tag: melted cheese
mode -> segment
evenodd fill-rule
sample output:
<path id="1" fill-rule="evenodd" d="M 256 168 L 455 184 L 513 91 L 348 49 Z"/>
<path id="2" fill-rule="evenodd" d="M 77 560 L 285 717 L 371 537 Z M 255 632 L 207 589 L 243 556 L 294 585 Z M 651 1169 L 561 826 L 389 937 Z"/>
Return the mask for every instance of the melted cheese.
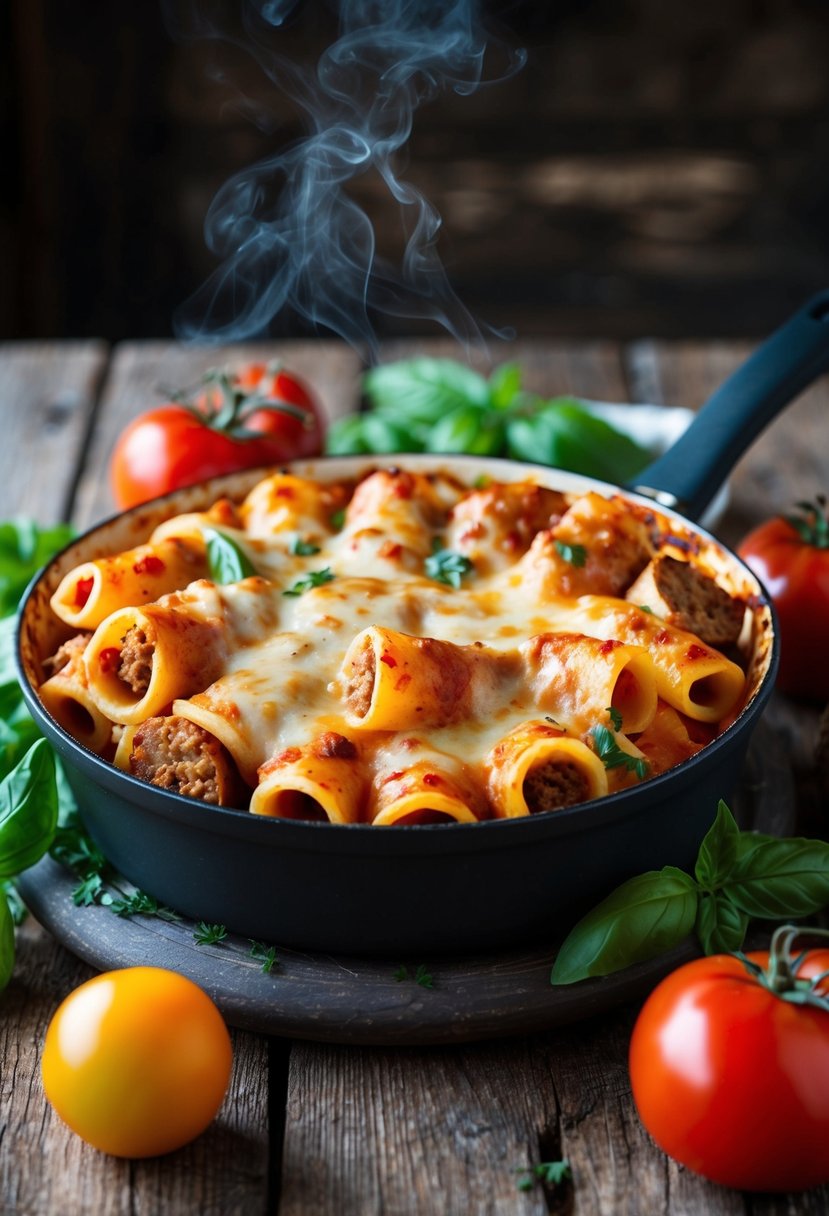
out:
<path id="1" fill-rule="evenodd" d="M 282 474 L 264 480 L 221 526 L 257 569 L 259 575 L 225 587 L 203 580 L 163 597 L 153 609 L 165 623 L 165 640 L 176 632 L 167 622 L 187 614 L 216 623 L 215 642 L 205 641 L 203 686 L 170 695 L 172 710 L 214 734 L 229 751 L 248 785 L 269 781 L 268 815 L 292 805 L 282 786 L 295 772 L 303 795 L 330 770 L 332 788 L 347 790 L 348 806 L 330 818 L 412 822 L 420 809 L 459 820 L 461 803 L 473 818 L 520 813 L 521 796 L 510 793 L 510 810 L 499 804 L 493 767 L 501 741 L 531 739 L 549 789 L 588 773 L 590 795 L 640 779 L 642 752 L 623 734 L 612 708 L 614 682 L 625 665 L 646 685 L 653 670 L 660 705 L 709 723 L 731 714 L 746 685 L 741 668 L 708 646 L 612 594 L 569 594 L 601 583 L 604 568 L 618 581 L 637 556 L 655 533 L 624 500 L 584 496 L 532 539 L 515 512 L 522 495 L 511 492 L 508 533 L 490 524 L 492 554 L 482 547 L 487 534 L 469 524 L 480 511 L 473 502 L 453 516 L 451 508 L 475 495 L 450 477 L 388 471 L 375 472 L 357 486 L 323 485 Z M 399 700 L 379 729 L 349 708 L 343 662 L 355 639 L 374 626 L 413 641 L 407 661 L 417 665 L 417 639 L 435 639 L 459 647 L 457 664 L 434 660 L 429 678 L 416 666 L 390 687 Z M 562 634 L 623 643 L 624 660 L 599 671 L 590 646 L 561 647 L 555 663 L 530 670 L 527 647 L 533 637 Z M 154 540 L 202 535 L 217 517 L 206 514 L 177 517 L 155 530 Z M 452 568 L 457 587 L 432 576 L 441 571 L 433 552 L 455 539 L 468 550 Z M 605 757 L 607 783 L 596 778 L 596 726 L 631 763 Z M 676 729 L 670 747 L 648 745 L 652 772 L 662 757 L 682 758 L 682 731 Z M 634 734 L 647 727 L 657 710 L 656 696 L 646 690 L 639 699 Z M 579 746 L 538 748 L 546 723 Z M 436 712 L 431 696 L 456 696 L 463 713 Z M 94 655 L 115 636 L 104 621 L 87 652 Z M 459 691 L 446 693 L 442 667 L 452 668 Z M 494 656 L 483 679 L 475 645 Z M 347 501 L 344 526 L 337 531 L 332 507 Z M 473 696 L 463 685 L 465 665 L 477 672 Z M 499 490 L 489 485 L 485 505 L 490 520 Z M 524 773 L 529 763 L 510 756 L 509 773 Z M 377 650 L 373 664 L 404 662 Z M 513 551 L 503 538 L 515 532 L 523 538 Z M 590 549 L 582 567 L 578 562 L 579 546 Z M 538 495 L 523 495 L 538 513 Z M 429 791 L 445 785 L 431 806 Z M 94 697 L 95 671 L 90 665 L 90 689 Z M 358 788 L 362 811 L 354 811 Z"/>

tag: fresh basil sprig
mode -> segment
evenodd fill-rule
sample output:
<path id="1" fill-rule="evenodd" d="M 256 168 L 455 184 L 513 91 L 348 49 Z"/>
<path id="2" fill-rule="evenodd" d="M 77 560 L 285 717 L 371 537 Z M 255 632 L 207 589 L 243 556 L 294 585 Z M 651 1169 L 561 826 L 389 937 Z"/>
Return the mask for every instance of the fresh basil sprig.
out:
<path id="1" fill-rule="evenodd" d="M 245 552 L 232 538 L 225 533 L 213 528 L 205 528 L 203 534 L 205 539 L 208 569 L 212 580 L 219 584 L 231 584 L 255 575 L 257 571 Z"/>
<path id="2" fill-rule="evenodd" d="M 474 572 L 474 564 L 468 557 L 455 551 L 443 548 L 439 538 L 434 538 L 431 555 L 427 556 L 424 562 L 424 569 L 427 577 L 456 589 L 460 589 L 462 580 L 466 576 Z"/>
<path id="3" fill-rule="evenodd" d="M 391 454 L 405 452 L 461 453 L 502 456 L 555 466 L 615 482 L 626 482 L 640 472 L 651 458 L 647 451 L 571 396 L 547 400 L 522 388 L 521 368 L 515 362 L 499 366 L 487 377 L 457 360 L 421 357 L 379 365 L 366 373 L 362 382 L 367 410 L 338 420 L 329 428 L 325 446 L 329 455 Z"/>
<path id="4" fill-rule="evenodd" d="M 741 949 L 750 918 L 782 920 L 811 915 L 829 904 L 829 842 L 804 838 L 778 838 L 740 830 L 726 803 L 720 800 L 715 820 L 701 844 L 692 876 L 672 866 L 638 875 L 619 886 L 572 929 L 561 947 L 551 971 L 551 984 L 568 984 L 591 977 L 606 975 L 659 955 L 679 945 L 693 930 L 705 954 Z"/>

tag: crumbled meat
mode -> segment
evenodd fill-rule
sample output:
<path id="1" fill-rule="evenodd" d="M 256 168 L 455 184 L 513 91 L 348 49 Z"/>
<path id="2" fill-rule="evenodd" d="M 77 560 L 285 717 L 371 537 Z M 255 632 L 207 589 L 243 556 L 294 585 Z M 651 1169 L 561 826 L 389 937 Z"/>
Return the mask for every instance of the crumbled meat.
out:
<path id="1" fill-rule="evenodd" d="M 62 643 L 54 655 L 47 658 L 43 661 L 44 672 L 47 677 L 61 671 L 71 663 L 78 660 L 85 649 L 91 634 L 87 632 L 78 634 Z"/>
<path id="2" fill-rule="evenodd" d="M 589 795 L 589 787 L 584 775 L 575 764 L 568 762 L 560 763 L 541 763 L 532 768 L 525 778 L 523 785 L 523 794 L 530 813 L 553 810 L 572 805 L 585 801 Z"/>
<path id="3" fill-rule="evenodd" d="M 358 752 L 353 742 L 344 736 L 334 731 L 324 732 L 317 740 L 315 749 L 318 755 L 323 758 L 334 758 L 350 760 L 357 758 Z"/>
<path id="4" fill-rule="evenodd" d="M 353 663 L 345 691 L 345 701 L 349 711 L 359 718 L 363 718 L 368 714 L 371 704 L 375 680 L 375 657 L 371 645 L 366 645 L 360 650 Z"/>
<path id="5" fill-rule="evenodd" d="M 134 776 L 162 788 L 216 805 L 227 805 L 238 784 L 233 780 L 232 766 L 223 747 L 216 738 L 199 726 L 179 716 L 149 718 L 135 733 L 130 761 L 130 770 Z"/>
<path id="6" fill-rule="evenodd" d="M 137 626 L 134 626 L 127 631 L 122 643 L 120 663 L 117 672 L 118 678 L 128 686 L 139 698 L 144 696 L 148 689 L 152 672 L 152 664 L 155 646 L 153 642 L 149 640 L 145 631 Z"/>
<path id="7" fill-rule="evenodd" d="M 640 580 L 640 587 L 634 585 L 627 594 L 629 599 L 637 598 L 641 587 L 641 600 L 674 626 L 695 634 L 708 645 L 720 648 L 733 644 L 740 636 L 746 607 L 742 601 L 732 596 L 693 564 L 664 554 L 653 561 Z"/>

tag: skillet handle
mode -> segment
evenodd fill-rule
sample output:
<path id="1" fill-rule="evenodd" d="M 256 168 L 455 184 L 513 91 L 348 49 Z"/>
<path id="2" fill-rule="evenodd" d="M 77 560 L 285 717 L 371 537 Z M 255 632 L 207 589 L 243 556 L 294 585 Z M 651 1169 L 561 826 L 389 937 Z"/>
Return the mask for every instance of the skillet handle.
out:
<path id="1" fill-rule="evenodd" d="M 722 384 L 704 404 L 684 434 L 665 453 L 643 471 L 629 487 L 696 520 L 709 503 L 738 460 L 765 426 L 829 365 L 829 289 L 811 299 L 764 342 L 737 371 Z"/>

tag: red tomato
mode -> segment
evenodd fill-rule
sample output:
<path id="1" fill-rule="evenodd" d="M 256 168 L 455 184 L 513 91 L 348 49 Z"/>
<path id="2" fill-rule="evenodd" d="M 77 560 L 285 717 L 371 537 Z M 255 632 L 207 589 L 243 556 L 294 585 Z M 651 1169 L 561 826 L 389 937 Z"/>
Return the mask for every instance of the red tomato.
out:
<path id="1" fill-rule="evenodd" d="M 136 1158 L 166 1153 L 185 1145 L 205 1129 L 217 1113 L 229 1081 L 233 1054 L 228 1031 L 216 1006 L 196 984 L 174 971 L 151 967 L 133 967 L 101 974 L 74 990 L 58 1008 L 48 1028 L 41 1062 L 45 1095 L 68 1126 L 94 1147 L 117 1156 Z"/>
<path id="2" fill-rule="evenodd" d="M 196 395 L 179 403 L 168 403 L 139 415 L 124 429 L 116 443 L 110 462 L 110 483 L 115 503 L 123 510 L 157 496 L 209 478 L 247 468 L 318 455 L 322 449 L 323 430 L 322 413 L 307 387 L 294 375 L 273 365 L 251 364 L 232 372 L 208 373 Z"/>
<path id="3" fill-rule="evenodd" d="M 658 1145 L 671 1157 L 714 1182 L 743 1190 L 794 1191 L 829 1181 L 829 1008 L 794 1003 L 772 992 L 735 957 L 724 955 L 697 960 L 679 968 L 657 987 L 643 1006 L 632 1034 L 629 1062 L 633 1094 L 642 1122 Z M 797 972 L 798 978 L 813 977 L 829 970 L 829 949 L 811 951 Z M 762 967 L 768 966 L 769 951 L 748 955 Z M 829 987 L 825 980 L 816 991 L 825 995 Z"/>
<path id="4" fill-rule="evenodd" d="M 766 587 L 777 611 L 779 626 L 781 659 L 777 683 L 781 690 L 794 696 L 825 702 L 829 697 L 829 647 L 825 644 L 829 623 L 829 524 L 825 515 L 826 501 L 820 497 L 815 505 L 799 504 L 800 514 L 789 518 L 773 518 L 749 534 L 738 548 L 738 553 Z"/>

